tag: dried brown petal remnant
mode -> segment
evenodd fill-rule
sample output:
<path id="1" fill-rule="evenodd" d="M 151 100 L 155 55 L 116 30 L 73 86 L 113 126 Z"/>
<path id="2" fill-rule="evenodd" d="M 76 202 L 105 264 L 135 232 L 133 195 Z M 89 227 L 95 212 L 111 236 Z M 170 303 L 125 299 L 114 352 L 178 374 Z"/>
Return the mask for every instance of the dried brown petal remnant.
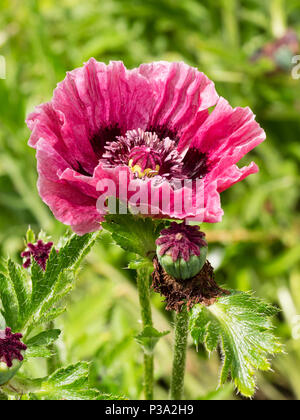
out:
<path id="1" fill-rule="evenodd" d="M 152 287 L 154 291 L 165 297 L 165 302 L 167 303 L 166 310 L 175 310 L 177 313 L 181 311 L 184 304 L 187 304 L 188 311 L 196 304 L 201 304 L 208 306 L 214 304 L 218 297 L 220 297 L 225 294 L 229 294 L 229 292 L 219 287 L 214 279 L 214 273 L 211 265 L 207 260 L 200 273 L 196 276 L 189 280 L 182 281 L 174 279 L 172 276 L 168 275 L 159 263 L 156 256 L 153 261 L 154 267 Z"/>

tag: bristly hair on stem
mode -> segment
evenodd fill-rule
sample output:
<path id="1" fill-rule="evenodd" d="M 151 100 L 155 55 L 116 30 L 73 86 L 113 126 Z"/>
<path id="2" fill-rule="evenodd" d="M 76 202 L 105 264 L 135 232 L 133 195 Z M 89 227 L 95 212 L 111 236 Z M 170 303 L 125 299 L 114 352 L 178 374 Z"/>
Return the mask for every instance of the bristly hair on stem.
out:
<path id="1" fill-rule="evenodd" d="M 143 328 L 152 327 L 153 324 L 152 319 L 152 315 L 150 297 L 150 273 L 148 267 L 142 267 L 137 269 L 137 285 L 141 310 L 141 315 L 143 326 Z M 153 354 L 148 354 L 144 351 L 144 394 L 146 400 L 153 400 L 153 378 L 154 374 L 153 371 L 154 369 Z"/>
<path id="2" fill-rule="evenodd" d="M 170 392 L 170 398 L 173 400 L 181 400 L 183 396 L 186 361 L 187 344 L 188 332 L 188 327 L 189 317 L 188 312 L 186 306 L 180 312 L 175 315 L 175 332 L 174 351 L 174 355 L 172 372 Z"/>

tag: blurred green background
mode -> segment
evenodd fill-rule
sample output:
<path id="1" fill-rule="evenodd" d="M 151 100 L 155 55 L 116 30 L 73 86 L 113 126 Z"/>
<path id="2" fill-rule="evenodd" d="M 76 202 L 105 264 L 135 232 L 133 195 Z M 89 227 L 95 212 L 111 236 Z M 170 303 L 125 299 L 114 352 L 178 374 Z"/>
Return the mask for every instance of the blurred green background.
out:
<path id="1" fill-rule="evenodd" d="M 23 237 L 29 224 L 37 231 L 43 229 L 56 240 L 66 230 L 52 215 L 39 197 L 36 190 L 36 165 L 34 153 L 27 145 L 29 132 L 24 123 L 25 117 L 37 104 L 50 100 L 57 82 L 63 79 L 66 71 L 80 66 L 92 56 L 100 61 L 123 60 L 129 68 L 154 60 L 180 60 L 197 67 L 215 81 L 218 92 L 229 100 L 233 106 L 250 106 L 267 133 L 268 140 L 245 158 L 243 164 L 254 160 L 260 165 L 260 172 L 222 194 L 222 200 L 225 213 L 223 222 L 217 225 L 203 225 L 210 242 L 210 259 L 215 267 L 219 283 L 245 291 L 251 290 L 281 308 L 282 312 L 276 320 L 277 335 L 281 337 L 287 354 L 276 358 L 273 363 L 274 373 L 258 375 L 259 388 L 255 399 L 300 399 L 300 180 L 300 80 L 293 80 L 290 67 L 291 57 L 297 53 L 297 40 L 290 45 L 267 45 L 282 37 L 290 27 L 300 38 L 300 0 L 85 0 L 0 0 L 0 54 L 6 58 L 6 80 L 0 80 L 0 253 L 4 256 L 10 255 L 20 262 L 19 254 L 23 247 Z M 123 394 L 131 398 L 142 398 L 142 353 L 132 337 L 140 330 L 138 302 L 133 273 L 125 268 L 129 257 L 104 235 L 86 261 L 75 291 L 71 294 L 68 312 L 57 323 L 65 332 L 59 346 L 61 362 L 72 362 L 81 359 L 92 360 L 92 382 L 104 392 Z M 189 348 L 185 396 L 196 399 L 239 399 L 230 384 L 216 392 L 220 362 L 218 354 L 207 356 L 201 348 L 196 352 L 191 344 Z M 159 342 L 156 353 L 156 398 L 166 398 L 171 366 L 172 338 L 170 334 Z M 160 296 L 153 296 L 155 327 L 161 331 L 170 328 L 171 314 L 165 312 Z M 25 366 L 27 373 L 35 377 L 44 375 L 46 367 L 42 361 Z M 256 54 L 261 49 L 272 52 Z"/>

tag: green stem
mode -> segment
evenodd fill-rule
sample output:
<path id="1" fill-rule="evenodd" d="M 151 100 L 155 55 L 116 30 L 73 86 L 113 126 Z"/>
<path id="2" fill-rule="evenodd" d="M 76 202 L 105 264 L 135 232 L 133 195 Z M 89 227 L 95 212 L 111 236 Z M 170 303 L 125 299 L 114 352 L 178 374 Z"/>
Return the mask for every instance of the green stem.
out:
<path id="1" fill-rule="evenodd" d="M 170 398 L 173 400 L 181 400 L 183 395 L 184 381 L 186 362 L 187 340 L 188 334 L 188 320 L 189 318 L 187 310 L 185 306 L 182 311 L 176 315 L 175 326 L 175 335 L 174 354 L 172 374 L 171 383 Z"/>
<path id="2" fill-rule="evenodd" d="M 137 271 L 137 285 L 138 289 L 141 312 L 143 327 L 144 328 L 148 326 L 152 327 L 152 317 L 150 297 L 149 276 L 149 268 L 139 268 Z M 144 392 L 146 400 L 153 400 L 153 372 L 154 366 L 153 359 L 153 355 L 149 355 L 144 352 Z"/>
<path id="3" fill-rule="evenodd" d="M 55 343 L 52 343 L 49 347 L 50 351 L 52 352 L 52 356 L 51 357 L 47 359 L 47 367 L 48 375 L 50 375 L 56 371 L 60 364 L 59 355 L 59 351 Z M 47 324 L 47 328 L 50 329 L 54 329 L 55 327 L 55 325 L 53 321 L 51 321 L 51 322 Z"/>

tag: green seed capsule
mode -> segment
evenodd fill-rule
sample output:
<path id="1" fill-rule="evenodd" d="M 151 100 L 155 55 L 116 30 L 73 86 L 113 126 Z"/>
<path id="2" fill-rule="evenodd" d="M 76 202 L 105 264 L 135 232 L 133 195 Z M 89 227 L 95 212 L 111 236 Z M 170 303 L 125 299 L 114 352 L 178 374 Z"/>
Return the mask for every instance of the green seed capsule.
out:
<path id="1" fill-rule="evenodd" d="M 202 269 L 206 261 L 208 246 L 207 242 L 205 240 L 205 234 L 199 230 L 199 226 L 190 226 L 183 223 L 179 224 L 174 221 L 169 228 L 162 230 L 159 237 L 156 242 L 158 259 L 160 264 L 168 274 L 178 280 L 186 280 L 195 277 Z"/>
<path id="2" fill-rule="evenodd" d="M 165 254 L 161 256 L 160 253 L 161 248 L 159 245 L 157 248 L 157 253 L 159 262 L 166 272 L 173 277 L 178 280 L 186 280 L 192 278 L 198 274 L 202 269 L 206 261 L 208 248 L 206 247 L 202 247 L 200 256 L 191 255 L 188 261 L 186 261 L 180 257 L 174 263 L 171 256 Z"/>

